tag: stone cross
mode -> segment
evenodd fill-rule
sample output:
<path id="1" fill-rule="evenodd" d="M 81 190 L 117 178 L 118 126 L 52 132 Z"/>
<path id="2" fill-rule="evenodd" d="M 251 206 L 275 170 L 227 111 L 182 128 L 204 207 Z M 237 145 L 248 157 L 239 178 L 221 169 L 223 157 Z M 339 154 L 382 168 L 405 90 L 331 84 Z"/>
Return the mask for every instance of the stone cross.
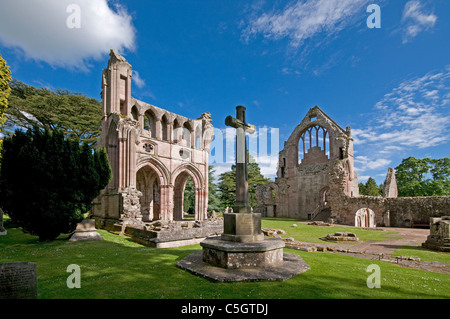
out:
<path id="1" fill-rule="evenodd" d="M 249 203 L 248 184 L 248 172 L 247 167 L 248 163 L 246 139 L 246 133 L 253 134 L 256 130 L 255 126 L 247 123 L 245 117 L 245 112 L 246 108 L 243 106 L 236 106 L 236 118 L 229 116 L 225 119 L 225 124 L 236 129 L 236 201 L 234 209 L 234 213 L 251 213 L 251 208 Z"/>

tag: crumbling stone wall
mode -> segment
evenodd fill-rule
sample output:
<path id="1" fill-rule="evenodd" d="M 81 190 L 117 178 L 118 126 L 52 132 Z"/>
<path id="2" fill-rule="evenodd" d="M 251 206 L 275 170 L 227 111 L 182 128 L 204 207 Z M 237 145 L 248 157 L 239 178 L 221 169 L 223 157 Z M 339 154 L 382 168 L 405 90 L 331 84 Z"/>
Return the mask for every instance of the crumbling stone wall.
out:
<path id="1" fill-rule="evenodd" d="M 433 196 L 435 197 L 409 197 L 387 198 L 385 200 L 385 208 L 390 211 L 391 226 L 402 227 L 409 227 L 419 225 L 428 225 L 431 217 L 440 217 L 450 215 L 450 196 L 445 196 L 439 197 Z"/>
<path id="2" fill-rule="evenodd" d="M 438 217 L 450 215 L 450 197 L 407 197 L 399 198 L 394 170 L 389 167 L 383 189 L 383 196 L 359 196 L 358 176 L 353 167 L 353 141 L 351 137 L 351 131 L 349 127 L 343 130 L 317 106 L 310 110 L 285 143 L 285 147 L 279 154 L 279 159 L 276 182 L 258 187 L 256 191 L 258 202 L 257 212 L 270 217 L 285 217 L 318 220 L 362 227 L 389 226 L 398 227 L 414 227 L 420 225 L 428 225 L 430 217 Z M 317 133 L 316 127 L 324 128 L 324 137 L 329 136 L 329 149 L 327 154 L 324 141 L 323 147 L 319 143 L 312 145 L 309 149 L 305 148 L 304 140 Z M 299 161 L 299 149 L 303 147 L 304 158 Z"/>

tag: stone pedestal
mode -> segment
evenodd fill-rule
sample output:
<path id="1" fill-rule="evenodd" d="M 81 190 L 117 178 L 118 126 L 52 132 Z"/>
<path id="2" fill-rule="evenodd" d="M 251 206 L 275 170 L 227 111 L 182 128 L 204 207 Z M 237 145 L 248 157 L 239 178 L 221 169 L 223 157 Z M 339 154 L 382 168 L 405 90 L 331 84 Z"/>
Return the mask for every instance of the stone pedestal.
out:
<path id="1" fill-rule="evenodd" d="M 283 251 L 284 243 L 282 240 L 273 238 L 255 242 L 247 243 L 239 243 L 222 240 L 220 237 L 209 237 L 199 244 L 203 247 L 203 261 L 211 265 L 227 269 L 250 268 L 263 268 L 280 266 L 283 262 Z"/>
<path id="2" fill-rule="evenodd" d="M 450 216 L 444 216 L 440 218 L 433 217 L 435 218 L 430 218 L 430 234 L 427 238 L 426 242 L 422 244 L 423 247 L 439 251 L 450 252 Z"/>
<path id="3" fill-rule="evenodd" d="M 226 241 L 247 243 L 252 242 L 264 240 L 264 235 L 261 229 L 261 214 L 249 213 L 224 213 L 224 232 L 221 236 L 221 239 Z"/>
<path id="4" fill-rule="evenodd" d="M 86 219 L 82 221 L 82 222 L 78 224 L 76 229 L 75 231 L 70 238 L 69 241 L 91 240 L 103 240 L 103 237 L 96 231 L 95 224 L 95 220 L 93 219 Z"/>

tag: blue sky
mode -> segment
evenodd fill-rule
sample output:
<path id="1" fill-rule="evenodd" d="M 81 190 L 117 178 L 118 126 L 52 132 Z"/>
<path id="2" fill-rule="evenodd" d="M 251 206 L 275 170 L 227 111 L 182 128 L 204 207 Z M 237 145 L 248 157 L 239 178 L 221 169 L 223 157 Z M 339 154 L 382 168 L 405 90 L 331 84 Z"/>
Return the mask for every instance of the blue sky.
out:
<path id="1" fill-rule="evenodd" d="M 407 156 L 440 158 L 449 156 L 450 80 L 450 0 L 423 1 L 377 0 L 220 1 L 160 0 L 155 1 L 57 0 L 2 0 L 0 4 L 0 53 L 10 66 L 13 77 L 31 85 L 52 88 L 63 88 L 100 99 L 101 72 L 106 66 L 110 48 L 116 48 L 132 64 L 134 72 L 132 95 L 136 98 L 194 119 L 204 112 L 211 112 L 215 128 L 225 129 L 224 120 L 227 115 L 234 114 L 236 105 L 247 106 L 247 120 L 257 126 L 278 129 L 280 149 L 311 107 L 318 105 L 342 127 L 351 126 L 354 139 L 355 167 L 362 182 L 371 175 L 381 184 L 389 167 L 395 167 Z M 257 158 L 265 175 L 271 177 L 276 173 L 277 153 L 269 154 Z M 381 28 L 368 28 L 367 19 L 374 11 L 366 11 L 370 4 L 379 5 Z M 76 11 L 67 10 L 73 3 L 79 7 L 79 27 L 70 28 L 67 23 Z M 230 168 L 230 162 L 215 164 L 219 173 Z"/>

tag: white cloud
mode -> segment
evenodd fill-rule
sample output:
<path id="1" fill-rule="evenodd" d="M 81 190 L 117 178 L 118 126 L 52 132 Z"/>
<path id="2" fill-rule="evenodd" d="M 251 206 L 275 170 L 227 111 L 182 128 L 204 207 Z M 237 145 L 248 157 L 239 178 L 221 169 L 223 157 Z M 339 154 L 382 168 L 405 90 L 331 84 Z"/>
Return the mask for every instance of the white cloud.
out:
<path id="1" fill-rule="evenodd" d="M 290 45 L 294 47 L 298 47 L 302 45 L 305 40 L 312 38 L 319 34 L 330 36 L 340 31 L 356 18 L 358 12 L 361 12 L 361 17 L 364 13 L 363 9 L 368 0 L 314 0 L 300 1 L 300 0 L 286 6 L 283 10 L 276 12 L 264 13 L 258 16 L 253 17 L 246 28 L 242 31 L 242 38 L 246 41 L 258 34 L 262 34 L 266 38 L 277 40 L 288 37 L 290 40 Z"/>
<path id="2" fill-rule="evenodd" d="M 387 168 L 387 167 L 392 161 L 388 159 L 381 158 L 377 158 L 374 160 L 369 159 L 367 156 L 357 156 L 354 160 L 355 166 L 356 164 L 358 168 L 354 168 L 359 172 L 363 172 L 369 170 L 375 170 L 383 168 Z"/>
<path id="3" fill-rule="evenodd" d="M 417 0 L 413 0 L 406 3 L 404 9 L 402 19 L 403 25 L 403 43 L 407 43 L 413 38 L 417 36 L 420 32 L 432 29 L 437 21 L 437 16 L 433 13 L 425 13 L 421 3 Z"/>
<path id="4" fill-rule="evenodd" d="M 109 5 L 108 0 L 9 0 L 2 0 L 0 6 L 0 42 L 5 46 L 16 49 L 27 58 L 45 62 L 55 67 L 64 67 L 87 70 L 89 61 L 104 58 L 111 48 L 121 51 L 126 49 L 133 50 L 135 45 L 136 32 L 132 23 L 132 18 L 123 7 L 116 5 L 112 9 Z M 76 11 L 67 11 L 68 5 L 77 5 L 79 8 L 80 28 L 69 28 L 67 22 Z"/>
<path id="5" fill-rule="evenodd" d="M 377 172 L 386 170 L 389 165 L 395 165 L 402 158 L 418 150 L 423 153 L 427 148 L 438 146 L 447 147 L 450 141 L 450 104 L 448 103 L 450 90 L 450 66 L 447 66 L 443 72 L 431 72 L 421 76 L 404 81 L 381 99 L 374 107 L 373 111 L 367 115 L 371 118 L 366 126 L 352 128 L 352 136 L 354 140 L 354 146 L 359 155 L 354 158 L 355 169 L 358 173 L 373 174 L 378 177 Z M 366 176 L 358 176 L 359 181 L 364 180 Z"/>
<path id="6" fill-rule="evenodd" d="M 356 144 L 361 145 L 368 143 L 372 144 L 382 144 L 386 152 L 408 148 L 425 148 L 435 146 L 450 141 L 449 131 L 450 113 L 448 105 L 448 95 L 450 91 L 450 67 L 447 67 L 444 72 L 435 73 L 431 72 L 421 77 L 404 81 L 396 88 L 386 95 L 375 105 L 374 120 L 365 128 L 358 128 L 351 130 Z"/>
<path id="7" fill-rule="evenodd" d="M 133 70 L 133 72 L 132 79 L 134 83 L 138 88 L 142 89 L 145 85 L 145 80 L 142 79 L 139 74 L 136 70 Z"/>
<path id="8" fill-rule="evenodd" d="M 276 176 L 276 174 L 278 166 L 278 162 L 279 158 L 278 153 L 277 153 L 273 155 L 269 155 L 259 156 L 255 157 L 255 162 L 258 163 L 259 167 L 260 167 L 261 173 L 264 177 L 274 179 Z"/>

